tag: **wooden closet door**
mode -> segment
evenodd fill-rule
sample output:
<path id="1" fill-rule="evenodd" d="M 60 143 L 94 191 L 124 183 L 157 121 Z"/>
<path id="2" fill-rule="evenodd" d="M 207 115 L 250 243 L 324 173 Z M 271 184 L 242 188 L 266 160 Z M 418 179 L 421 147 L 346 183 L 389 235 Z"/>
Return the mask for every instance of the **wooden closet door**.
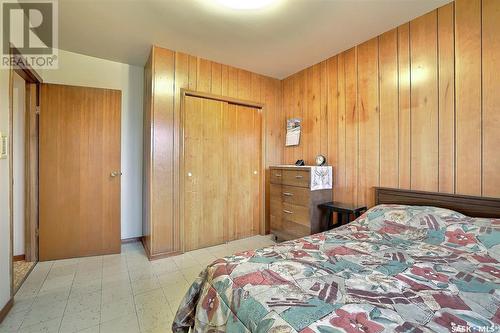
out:
<path id="1" fill-rule="evenodd" d="M 228 145 L 229 155 L 228 214 L 228 233 L 227 240 L 239 239 L 258 234 L 259 232 L 261 205 L 261 152 L 262 148 L 261 139 L 261 114 L 259 109 L 233 104 L 229 104 L 227 117 L 230 122 L 225 126 L 229 129 L 228 136 L 230 142 Z"/>
<path id="2" fill-rule="evenodd" d="M 224 114 L 227 109 L 227 103 L 219 101 L 195 97 L 186 96 L 184 108 L 184 228 L 185 251 L 187 251 L 224 243 L 224 221 L 227 207 L 226 202 L 227 177 L 225 168 L 227 168 L 225 147 L 226 139 L 224 131 Z"/>
<path id="3" fill-rule="evenodd" d="M 121 91 L 113 90 L 49 84 L 42 84 L 40 100 L 39 155 L 39 249 L 40 261 L 84 256 L 120 253 L 121 246 L 120 221 L 120 181 Z"/>

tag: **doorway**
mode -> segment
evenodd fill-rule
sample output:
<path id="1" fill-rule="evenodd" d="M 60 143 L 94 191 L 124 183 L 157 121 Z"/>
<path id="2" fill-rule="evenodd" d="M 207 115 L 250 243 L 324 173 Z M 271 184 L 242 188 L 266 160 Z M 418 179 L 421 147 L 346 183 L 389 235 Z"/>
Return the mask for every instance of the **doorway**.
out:
<path id="1" fill-rule="evenodd" d="M 13 208 L 12 212 L 13 218 L 13 276 L 14 292 L 17 291 L 35 264 L 36 258 L 27 253 L 26 249 L 29 238 L 26 233 L 30 229 L 26 228 L 26 216 L 25 212 L 26 196 L 25 186 L 26 184 L 26 172 L 25 168 L 26 162 L 26 130 L 25 126 L 26 122 L 26 102 L 27 98 L 26 93 L 26 82 L 18 73 L 13 73 L 12 84 L 13 88 L 13 116 L 12 121 L 13 125 L 12 140 L 12 162 L 13 190 L 12 194 L 13 204 Z"/>
<path id="2" fill-rule="evenodd" d="M 11 238 L 11 294 L 14 295 L 33 268 L 38 260 L 38 136 L 37 132 L 38 126 L 37 104 L 39 86 L 42 80 L 34 70 L 21 62 L 16 62 L 21 65 L 10 68 L 9 95 L 9 134 L 8 138 L 9 164 L 9 190 Z M 11 56 L 16 57 L 22 57 L 17 49 L 11 47 Z"/>

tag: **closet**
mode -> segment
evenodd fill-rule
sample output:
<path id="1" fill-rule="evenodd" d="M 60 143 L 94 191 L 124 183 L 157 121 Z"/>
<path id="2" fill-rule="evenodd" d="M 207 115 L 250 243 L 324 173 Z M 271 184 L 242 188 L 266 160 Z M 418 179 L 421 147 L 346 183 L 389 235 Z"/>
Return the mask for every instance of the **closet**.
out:
<path id="1" fill-rule="evenodd" d="M 280 164 L 283 157 L 284 119 L 281 113 L 281 81 L 198 57 L 154 46 L 144 68 L 143 204 L 143 235 L 141 239 L 148 257 L 152 260 L 179 254 L 193 248 L 203 247 L 256 234 L 264 235 L 269 232 L 269 165 Z M 187 176 L 188 170 L 193 176 Z"/>
<path id="2" fill-rule="evenodd" d="M 182 110 L 182 132 L 183 143 L 181 185 L 181 228 L 183 228 L 184 251 L 192 250 L 215 245 L 228 241 L 258 234 L 262 216 L 262 147 L 261 134 L 262 122 L 261 109 L 219 99 L 213 96 L 194 96 L 189 94 L 184 94 L 184 106 Z"/>

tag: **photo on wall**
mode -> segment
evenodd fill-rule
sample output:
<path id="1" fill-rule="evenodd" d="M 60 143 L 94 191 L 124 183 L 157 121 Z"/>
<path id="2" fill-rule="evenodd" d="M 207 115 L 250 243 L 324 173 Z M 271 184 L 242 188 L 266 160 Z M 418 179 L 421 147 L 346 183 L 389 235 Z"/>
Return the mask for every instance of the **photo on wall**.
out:
<path id="1" fill-rule="evenodd" d="M 292 118 L 287 120 L 287 126 L 286 139 L 285 146 L 295 146 L 299 145 L 300 140 L 301 126 L 301 119 L 297 118 Z"/>

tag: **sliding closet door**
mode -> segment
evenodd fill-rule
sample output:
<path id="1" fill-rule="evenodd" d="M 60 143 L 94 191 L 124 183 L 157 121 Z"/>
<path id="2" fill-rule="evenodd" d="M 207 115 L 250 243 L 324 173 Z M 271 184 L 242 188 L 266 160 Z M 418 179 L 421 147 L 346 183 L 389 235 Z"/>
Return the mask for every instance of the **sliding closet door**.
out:
<path id="1" fill-rule="evenodd" d="M 227 108 L 227 104 L 223 102 L 195 97 L 186 96 L 185 100 L 184 115 L 184 223 L 185 247 L 186 251 L 223 243 L 224 239 L 224 219 L 226 210 L 227 184 L 227 178 L 225 170 L 227 164 L 224 160 L 225 150 L 223 118 Z"/>
<path id="2" fill-rule="evenodd" d="M 230 132 L 228 134 L 231 143 L 228 147 L 231 167 L 229 175 L 228 194 L 229 205 L 228 216 L 228 231 L 227 240 L 238 239 L 258 234 L 259 230 L 261 206 L 260 190 L 261 180 L 261 114 L 259 109 L 233 104 L 229 104 L 228 109 L 228 117 L 229 121 L 226 125 Z"/>
<path id="3" fill-rule="evenodd" d="M 184 208 L 184 249 L 188 251 L 258 234 L 261 217 L 261 182 L 262 178 L 261 155 L 261 114 L 259 109 L 199 97 L 185 96 L 183 125 L 184 131 L 184 176 Z"/>

